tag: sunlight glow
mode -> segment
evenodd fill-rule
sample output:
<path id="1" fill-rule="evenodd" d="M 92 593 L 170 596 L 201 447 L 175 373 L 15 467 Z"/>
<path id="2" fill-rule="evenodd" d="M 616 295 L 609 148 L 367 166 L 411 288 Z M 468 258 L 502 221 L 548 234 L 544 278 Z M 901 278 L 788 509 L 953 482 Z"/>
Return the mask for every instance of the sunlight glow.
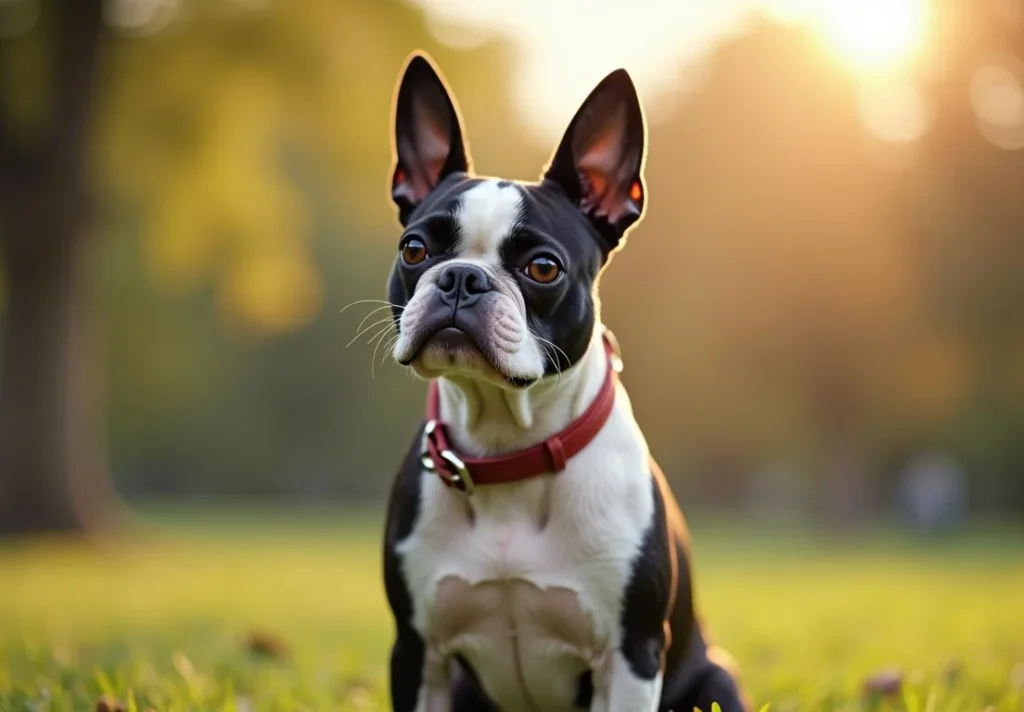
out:
<path id="1" fill-rule="evenodd" d="M 666 102 L 678 99 L 703 80 L 702 59 L 722 41 L 743 30 L 747 21 L 760 13 L 775 21 L 805 25 L 818 35 L 837 62 L 865 81 L 896 79 L 923 52 L 930 19 L 931 0 L 667 0 L 631 0 L 627 3 L 594 3 L 583 0 L 520 0 L 514 4 L 497 0 L 407 0 L 426 11 L 428 28 L 439 42 L 459 50 L 477 47 L 495 36 L 510 39 L 518 52 L 513 88 L 514 102 L 522 117 L 538 137 L 550 143 L 556 141 L 587 92 L 608 72 L 618 67 L 628 68 L 648 108 L 659 107 L 648 116 L 664 114 Z"/>
<path id="2" fill-rule="evenodd" d="M 814 12 L 812 23 L 838 58 L 856 72 L 871 74 L 886 73 L 903 68 L 907 63 L 917 58 L 923 47 L 929 20 L 929 4 L 927 0 L 821 0 Z"/>
<path id="3" fill-rule="evenodd" d="M 435 39 L 451 47 L 463 49 L 478 46 L 492 36 L 511 37 L 519 53 L 512 88 L 515 104 L 538 138 L 552 145 L 559 138 L 581 102 L 602 77 L 618 67 L 627 67 L 648 107 L 673 99 L 702 78 L 697 64 L 715 44 L 739 26 L 752 0 L 677 0 L 632 0 L 628 3 L 593 3 L 586 0 L 521 0 L 511 4 L 500 0 L 409 0 L 427 10 L 427 24 Z"/>

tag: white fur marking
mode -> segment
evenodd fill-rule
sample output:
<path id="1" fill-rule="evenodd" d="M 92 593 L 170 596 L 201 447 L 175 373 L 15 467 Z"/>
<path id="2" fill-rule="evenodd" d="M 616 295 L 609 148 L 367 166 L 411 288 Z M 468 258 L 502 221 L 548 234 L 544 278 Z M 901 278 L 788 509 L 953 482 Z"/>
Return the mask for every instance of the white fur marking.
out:
<path id="1" fill-rule="evenodd" d="M 522 202 L 522 196 L 519 189 L 513 185 L 500 186 L 497 180 L 486 180 L 465 192 L 461 197 L 458 219 L 461 236 L 459 249 L 460 257 L 481 259 L 493 267 L 500 267 L 499 249 L 502 242 L 509 237 L 520 213 Z"/>

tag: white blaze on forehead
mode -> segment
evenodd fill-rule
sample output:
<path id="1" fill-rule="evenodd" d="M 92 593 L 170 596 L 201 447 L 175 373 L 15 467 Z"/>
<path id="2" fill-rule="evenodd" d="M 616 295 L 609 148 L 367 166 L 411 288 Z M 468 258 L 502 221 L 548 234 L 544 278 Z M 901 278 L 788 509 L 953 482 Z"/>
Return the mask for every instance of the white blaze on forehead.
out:
<path id="1" fill-rule="evenodd" d="M 466 191 L 461 197 L 458 219 L 460 229 L 459 256 L 478 258 L 495 265 L 500 263 L 498 252 L 501 242 L 510 235 L 513 227 L 519 218 L 522 201 L 521 193 L 515 185 L 495 180 L 487 180 Z"/>

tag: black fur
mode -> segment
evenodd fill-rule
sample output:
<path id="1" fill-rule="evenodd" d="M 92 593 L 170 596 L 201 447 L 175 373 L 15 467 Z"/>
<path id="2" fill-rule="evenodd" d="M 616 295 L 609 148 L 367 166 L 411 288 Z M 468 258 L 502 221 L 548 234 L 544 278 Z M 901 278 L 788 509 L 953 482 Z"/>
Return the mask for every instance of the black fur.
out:
<path id="1" fill-rule="evenodd" d="M 471 164 L 462 136 L 461 120 L 455 103 L 443 80 L 430 61 L 424 55 L 414 54 L 409 61 L 397 94 L 394 119 L 396 160 L 391 181 L 392 198 L 399 210 L 400 222 L 406 224 L 412 212 L 426 195 L 416 195 L 407 190 L 414 181 L 421 180 L 428 189 L 433 189 L 449 175 L 469 172 Z M 436 169 L 427 159 L 422 141 L 422 128 L 429 128 L 431 133 L 446 136 L 448 153 L 443 163 Z"/>
<path id="2" fill-rule="evenodd" d="M 626 590 L 621 618 L 622 636 L 621 649 L 634 674 L 642 679 L 653 680 L 664 667 L 664 657 L 669 642 L 667 621 L 674 602 L 678 566 L 665 512 L 665 504 L 657 481 L 653 475 L 651 481 L 654 500 L 654 512 L 649 523 Z"/>
<path id="3" fill-rule="evenodd" d="M 577 684 L 577 691 L 573 706 L 584 709 L 589 708 L 593 698 L 593 673 L 589 670 L 579 676 Z"/>
<path id="4" fill-rule="evenodd" d="M 422 473 L 418 457 L 419 434 L 416 435 L 393 485 L 389 502 L 385 532 L 383 569 L 386 594 L 396 625 L 396 639 L 392 649 L 390 665 L 390 686 L 393 709 L 397 712 L 412 712 L 415 708 L 422 679 L 425 651 L 425 643 L 412 625 L 413 607 L 411 596 L 401 569 L 401 562 L 395 546 L 410 534 L 419 515 L 421 500 L 421 483 Z"/>
<path id="5" fill-rule="evenodd" d="M 699 709 L 703 712 L 710 712 L 714 703 L 718 704 L 723 712 L 744 712 L 748 707 L 743 694 L 739 688 L 733 675 L 723 667 L 709 661 L 701 668 L 701 672 L 692 686 L 687 696 L 680 697 L 678 701 L 666 704 L 664 694 L 661 709 L 665 710 Z"/>
<path id="6" fill-rule="evenodd" d="M 585 100 L 572 120 L 559 145 L 544 176 L 545 182 L 559 186 L 571 203 L 587 215 L 594 229 L 606 243 L 608 249 L 616 249 L 625 233 L 642 215 L 646 192 L 642 176 L 646 137 L 646 129 L 644 119 L 635 88 L 627 72 L 619 68 L 604 78 Z M 608 190 L 619 195 L 620 200 L 625 201 L 634 182 L 639 186 L 639 199 L 631 202 L 623 215 L 614 221 L 593 214 L 585 206 L 591 187 L 581 169 L 581 159 L 587 148 L 592 146 L 602 137 L 608 137 L 608 130 L 613 124 L 621 130 L 613 132 L 621 145 L 621 162 L 610 176 Z"/>

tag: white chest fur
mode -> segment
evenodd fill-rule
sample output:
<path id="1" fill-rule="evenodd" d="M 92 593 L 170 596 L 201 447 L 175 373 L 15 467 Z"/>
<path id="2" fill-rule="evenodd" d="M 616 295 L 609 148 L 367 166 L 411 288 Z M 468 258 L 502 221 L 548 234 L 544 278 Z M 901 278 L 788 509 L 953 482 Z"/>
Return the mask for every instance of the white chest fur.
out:
<path id="1" fill-rule="evenodd" d="M 597 696 L 602 670 L 612 664 L 612 652 L 618 648 L 623 593 L 654 508 L 647 446 L 634 421 L 628 399 L 620 385 L 614 411 L 596 438 L 559 473 L 516 483 L 478 488 L 471 498 L 445 487 L 435 475 L 423 472 L 421 512 L 411 533 L 399 546 L 403 570 L 413 598 L 413 624 L 428 645 L 426 679 L 446 677 L 448 661 L 458 653 L 470 663 L 488 694 L 505 710 L 571 709 L 580 673 L 593 669 Z M 428 696 L 420 708 L 432 709 Z"/>

